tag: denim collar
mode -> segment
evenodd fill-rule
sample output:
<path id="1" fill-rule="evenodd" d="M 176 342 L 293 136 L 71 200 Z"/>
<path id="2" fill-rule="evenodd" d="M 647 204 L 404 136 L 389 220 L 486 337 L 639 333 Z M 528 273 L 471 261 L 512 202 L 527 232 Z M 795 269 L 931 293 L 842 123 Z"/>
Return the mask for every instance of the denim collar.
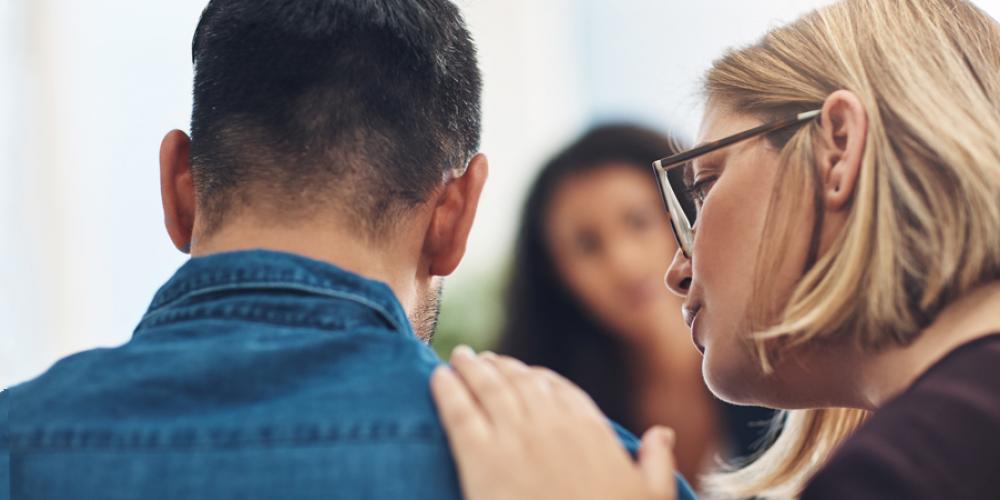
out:
<path id="1" fill-rule="evenodd" d="M 287 290 L 354 302 L 374 311 L 396 331 L 414 336 L 406 314 L 392 291 L 386 284 L 365 278 L 328 263 L 293 254 L 264 250 L 251 250 L 196 257 L 186 262 L 156 294 L 137 331 L 142 329 L 143 323 L 182 301 L 197 300 L 199 296 L 226 292 L 237 293 L 241 290 Z"/>

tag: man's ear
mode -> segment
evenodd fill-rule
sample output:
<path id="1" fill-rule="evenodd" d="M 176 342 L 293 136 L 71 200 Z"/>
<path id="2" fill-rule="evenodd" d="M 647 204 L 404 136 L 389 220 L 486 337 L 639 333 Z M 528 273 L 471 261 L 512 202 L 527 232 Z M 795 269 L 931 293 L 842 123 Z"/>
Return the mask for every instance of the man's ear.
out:
<path id="1" fill-rule="evenodd" d="M 423 253 L 430 264 L 429 273 L 434 276 L 446 276 L 452 273 L 457 267 L 464 255 L 468 239 L 474 220 L 480 197 L 488 175 L 488 162 L 484 154 L 477 154 L 471 160 L 464 174 L 447 182 L 436 201 L 424 240 Z"/>
<path id="2" fill-rule="evenodd" d="M 827 97 L 822 110 L 821 121 L 822 137 L 817 149 L 817 160 L 823 186 L 823 200 L 827 210 L 838 211 L 848 207 L 855 191 L 865 151 L 868 127 L 868 119 L 866 111 L 859 98 L 852 92 L 845 90 L 838 90 Z"/>
<path id="3" fill-rule="evenodd" d="M 160 150 L 160 171 L 161 193 L 165 224 L 169 236 L 176 248 L 185 253 L 190 253 L 196 208 L 195 191 L 192 173 L 190 152 L 191 141 L 187 134 L 179 130 L 173 130 L 164 137 Z"/>

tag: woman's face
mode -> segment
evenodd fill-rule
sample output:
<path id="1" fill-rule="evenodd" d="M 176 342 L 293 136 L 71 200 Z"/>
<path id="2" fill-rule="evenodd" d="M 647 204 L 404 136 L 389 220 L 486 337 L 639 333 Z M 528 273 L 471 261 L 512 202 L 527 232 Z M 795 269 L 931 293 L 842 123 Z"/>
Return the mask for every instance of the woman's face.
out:
<path id="1" fill-rule="evenodd" d="M 710 389 L 722 399 L 737 403 L 784 407 L 797 405 L 799 397 L 796 393 L 808 387 L 815 376 L 795 362 L 785 363 L 766 378 L 750 348 L 747 315 L 753 289 L 754 271 L 779 162 L 779 153 L 763 137 L 736 144 L 700 158 L 693 163 L 694 182 L 709 181 L 707 194 L 697 220 L 691 261 L 687 260 L 678 251 L 667 275 L 667 286 L 686 298 L 684 306 L 685 320 L 690 324 L 695 342 L 704 353 L 703 374 Z M 809 213 L 795 214 L 793 237 L 783 243 L 781 265 L 767 300 L 785 301 L 801 275 L 807 254 L 813 215 Z M 699 136 L 699 143 L 719 139 L 759 125 L 759 120 L 710 105 L 706 110 Z"/>
<path id="2" fill-rule="evenodd" d="M 680 348 L 691 350 L 690 338 L 686 334 L 670 335 L 684 329 L 678 313 L 680 300 L 663 288 L 661 279 L 666 268 L 666 260 L 676 249 L 665 212 L 651 173 L 629 164 L 610 163 L 576 175 L 568 176 L 556 187 L 543 221 L 546 241 L 559 274 L 577 299 L 607 327 L 628 340 L 644 342 L 652 335 L 661 335 L 678 342 Z"/>

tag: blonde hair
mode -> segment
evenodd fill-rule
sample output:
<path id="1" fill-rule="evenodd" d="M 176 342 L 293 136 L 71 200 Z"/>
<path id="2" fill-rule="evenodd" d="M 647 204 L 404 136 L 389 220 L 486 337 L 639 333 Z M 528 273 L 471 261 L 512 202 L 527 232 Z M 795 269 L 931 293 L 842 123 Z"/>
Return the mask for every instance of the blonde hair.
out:
<path id="1" fill-rule="evenodd" d="M 821 183 L 814 166 L 813 143 L 818 138 L 819 124 L 806 125 L 781 142 L 781 162 L 755 276 L 755 345 L 765 372 L 783 355 L 793 355 L 794 348 L 834 339 L 853 342 L 860 348 L 872 351 L 910 343 L 947 304 L 976 287 L 1000 277 L 1000 28 L 994 20 L 963 0 L 843 0 L 770 32 L 757 44 L 725 55 L 708 73 L 705 86 L 708 100 L 767 120 L 821 107 L 831 92 L 844 89 L 854 92 L 866 108 L 869 125 L 862 164 L 846 227 L 823 255 L 815 255 L 790 297 L 776 309 L 765 301 L 770 272 L 776 267 L 789 226 L 782 221 L 796 210 L 810 209 L 822 216 L 819 196 L 801 196 L 804 185 L 815 194 Z M 829 408 L 787 412 L 773 444 L 748 465 L 706 477 L 707 494 L 727 498 L 786 498 L 798 496 L 809 478 L 868 416 L 858 409 Z"/>

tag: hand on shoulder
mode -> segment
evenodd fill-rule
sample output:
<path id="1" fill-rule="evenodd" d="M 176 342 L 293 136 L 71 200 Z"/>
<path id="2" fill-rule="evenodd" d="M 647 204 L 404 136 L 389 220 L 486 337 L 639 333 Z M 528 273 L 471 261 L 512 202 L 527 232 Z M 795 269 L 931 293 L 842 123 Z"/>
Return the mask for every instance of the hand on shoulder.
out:
<path id="1" fill-rule="evenodd" d="M 597 498 L 674 500 L 677 496 L 673 452 L 673 431 L 655 427 L 644 435 L 638 463 L 634 462 L 622 447 L 607 420 L 594 403 L 582 390 L 552 371 L 542 368 L 529 367 L 514 359 L 489 353 L 477 355 L 466 347 L 458 347 L 451 357 L 452 367 L 440 366 L 431 377 L 432 391 L 455 458 L 465 497 L 474 500 L 520 500 L 564 498 Z"/>

